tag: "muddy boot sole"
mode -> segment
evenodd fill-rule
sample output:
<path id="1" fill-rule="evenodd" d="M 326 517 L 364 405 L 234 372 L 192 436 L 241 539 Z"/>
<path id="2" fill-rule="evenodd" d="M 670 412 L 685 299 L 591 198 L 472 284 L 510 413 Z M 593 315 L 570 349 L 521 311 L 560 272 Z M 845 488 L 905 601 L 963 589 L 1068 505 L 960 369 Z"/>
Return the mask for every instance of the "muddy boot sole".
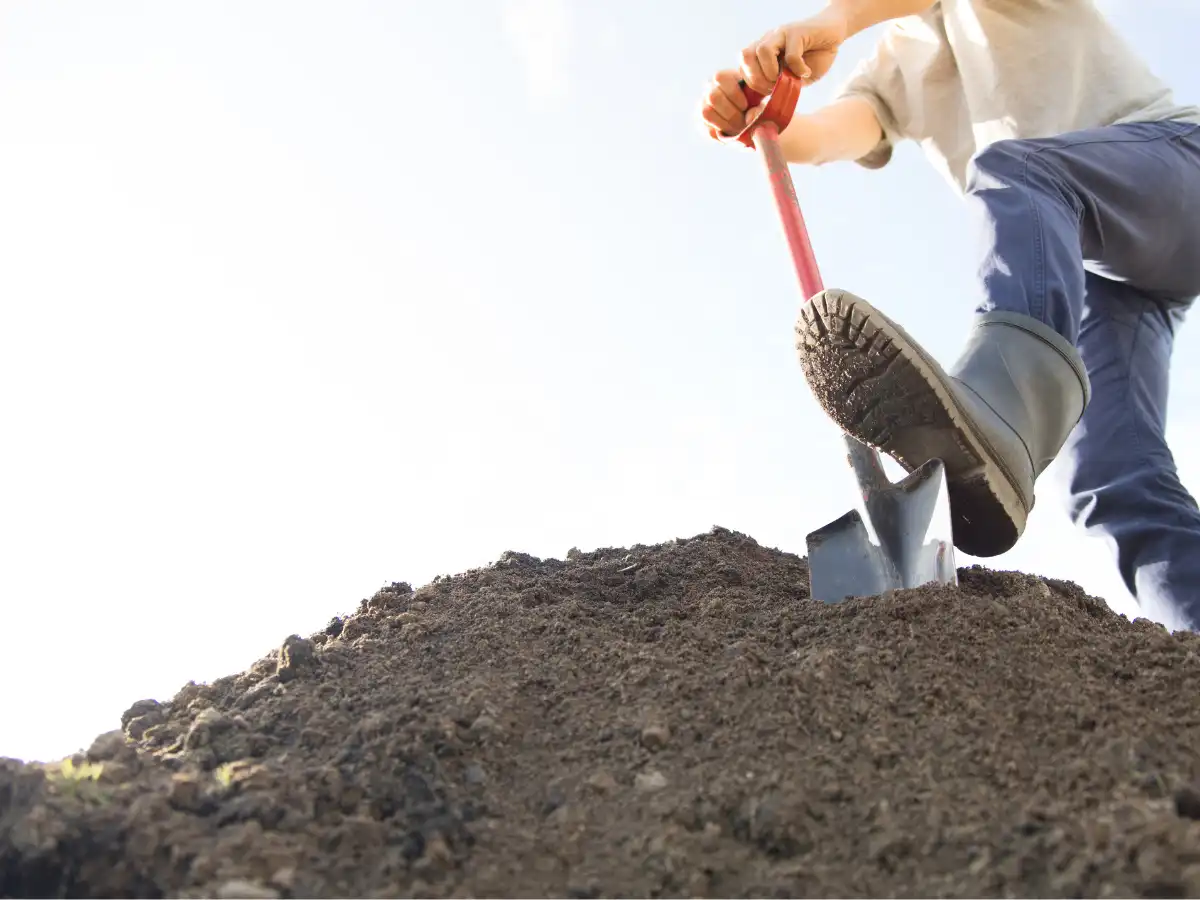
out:
<path id="1" fill-rule="evenodd" d="M 824 411 L 848 433 L 896 459 L 909 473 L 933 457 L 941 459 L 945 466 L 955 546 L 967 554 L 980 557 L 996 556 L 1012 548 L 1024 529 L 1028 512 L 1005 466 L 949 388 L 949 377 L 902 328 L 858 297 L 839 291 L 826 291 L 804 306 L 797 329 L 797 352 L 806 378 Z"/>

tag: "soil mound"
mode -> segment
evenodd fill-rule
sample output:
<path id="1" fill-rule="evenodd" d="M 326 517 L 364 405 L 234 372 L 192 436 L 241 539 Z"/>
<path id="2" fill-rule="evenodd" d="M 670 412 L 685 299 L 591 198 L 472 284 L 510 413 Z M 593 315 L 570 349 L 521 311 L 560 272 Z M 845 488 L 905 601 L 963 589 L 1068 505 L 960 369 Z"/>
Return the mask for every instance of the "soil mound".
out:
<path id="1" fill-rule="evenodd" d="M 86 753 L 52 766 L 0 761 L 0 893 L 4 896 L 279 897 L 326 896 L 1197 896 L 1200 882 L 1200 637 L 1117 616 L 1072 584 L 976 568 L 962 571 L 959 589 L 929 588 L 829 606 L 807 600 L 805 561 L 726 529 L 692 539 L 543 560 L 508 552 L 495 565 L 421 587 L 392 583 L 315 637 L 293 637 L 239 676 L 184 687 L 171 702 L 139 701 Z"/>

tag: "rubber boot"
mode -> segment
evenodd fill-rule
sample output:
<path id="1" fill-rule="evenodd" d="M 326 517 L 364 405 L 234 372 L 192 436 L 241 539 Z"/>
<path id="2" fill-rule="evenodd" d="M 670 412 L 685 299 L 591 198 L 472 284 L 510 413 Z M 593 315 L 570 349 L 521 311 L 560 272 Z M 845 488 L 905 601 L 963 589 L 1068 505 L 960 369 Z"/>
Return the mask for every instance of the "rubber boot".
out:
<path id="1" fill-rule="evenodd" d="M 962 356 L 947 373 L 905 331 L 864 300 L 844 291 L 830 290 L 816 295 L 803 309 L 797 327 L 797 348 L 804 373 L 823 409 L 849 434 L 893 457 L 909 472 L 935 457 L 945 464 L 955 546 L 978 558 L 998 555 L 1012 548 L 1022 534 L 1035 500 L 1034 483 L 1058 454 L 1090 400 L 1090 385 L 1082 360 L 1071 343 L 1032 317 L 1006 312 L 992 312 L 977 318 Z"/>

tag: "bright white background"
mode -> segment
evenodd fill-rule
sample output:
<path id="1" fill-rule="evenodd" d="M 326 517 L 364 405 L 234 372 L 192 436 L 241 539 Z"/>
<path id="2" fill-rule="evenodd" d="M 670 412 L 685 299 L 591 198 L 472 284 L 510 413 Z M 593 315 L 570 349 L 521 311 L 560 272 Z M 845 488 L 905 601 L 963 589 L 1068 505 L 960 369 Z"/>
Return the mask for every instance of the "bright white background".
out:
<path id="1" fill-rule="evenodd" d="M 559 558 L 569 549 L 657 542 L 723 525 L 800 553 L 805 533 L 844 512 L 854 495 L 834 430 L 807 394 L 790 342 L 799 297 L 757 159 L 703 140 L 692 113 L 707 77 L 761 31 L 816 9 L 813 2 L 494 0 L 287 2 L 9 0 L 0 7 L 0 654 L 0 756 L 62 757 L 111 727 L 130 702 L 241 670 L 292 632 L 311 633 L 392 579 L 414 582 L 487 564 L 508 548 Z M 944 359 L 955 355 L 973 306 L 972 239 L 958 201 L 910 146 L 881 174 L 846 166 L 795 172 L 826 279 L 881 302 Z M 1103 546 L 1076 536 L 1058 509 L 1051 476 L 1023 544 L 991 564 L 1072 579 L 1133 614 Z M 1114 18 L 1186 101 L 1200 99 L 1193 63 L 1200 11 L 1186 2 L 1117 3 Z M 1177 363 L 1171 434 L 1185 479 L 1199 485 L 1196 332 L 1184 330 Z M 871 44 L 866 35 L 849 44 L 833 76 L 803 101 L 819 104 Z"/>

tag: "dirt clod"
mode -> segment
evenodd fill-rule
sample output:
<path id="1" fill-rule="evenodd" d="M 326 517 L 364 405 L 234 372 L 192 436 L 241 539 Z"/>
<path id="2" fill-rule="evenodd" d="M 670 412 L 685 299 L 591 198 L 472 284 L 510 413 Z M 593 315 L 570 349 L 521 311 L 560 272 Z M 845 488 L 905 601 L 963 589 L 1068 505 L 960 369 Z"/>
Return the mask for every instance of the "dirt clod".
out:
<path id="1" fill-rule="evenodd" d="M 1200 787 L 1193 785 L 1180 788 L 1175 795 L 1175 805 L 1176 813 L 1181 817 L 1200 821 Z"/>
<path id="2" fill-rule="evenodd" d="M 643 728 L 641 735 L 641 743 L 648 749 L 652 751 L 656 751 L 664 749 L 668 744 L 670 740 L 671 734 L 670 730 L 667 726 L 659 724 L 651 724 Z"/>
<path id="3" fill-rule="evenodd" d="M 250 881 L 239 879 L 235 879 L 226 882 L 219 886 L 216 892 L 217 900 L 273 900 L 280 897 L 279 892 L 271 888 Z"/>
<path id="4" fill-rule="evenodd" d="M 302 638 L 298 635 L 293 635 L 288 637 L 278 651 L 276 674 L 280 682 L 287 682 L 299 676 L 316 664 L 315 646 L 313 642 Z"/>
<path id="5" fill-rule="evenodd" d="M 601 794 L 610 794 L 618 789 L 618 783 L 612 774 L 605 770 L 601 770 L 589 776 L 586 781 L 586 785 L 592 790 Z"/>
<path id="6" fill-rule="evenodd" d="M 124 732 L 120 730 L 114 730 L 98 736 L 91 744 L 86 754 L 89 761 L 96 762 L 136 758 L 136 752 L 127 741 Z"/>
<path id="7" fill-rule="evenodd" d="M 720 528 L 659 546 L 571 552 L 565 561 L 507 552 L 496 565 L 422 585 L 393 582 L 309 639 L 294 635 L 243 672 L 208 684 L 186 684 L 169 703 L 139 700 L 83 754 L 45 766 L 0 759 L 0 897 L 675 896 L 1200 896 L 1200 637 L 1118 617 L 1075 585 L 1016 573 L 963 568 L 959 588 L 929 588 L 828 606 L 808 600 L 805 561 Z"/>
<path id="8" fill-rule="evenodd" d="M 215 708 L 209 707 L 200 711 L 196 716 L 187 732 L 184 742 L 184 748 L 190 750 L 200 749 L 212 743 L 214 736 L 233 726 L 230 719 Z"/>

